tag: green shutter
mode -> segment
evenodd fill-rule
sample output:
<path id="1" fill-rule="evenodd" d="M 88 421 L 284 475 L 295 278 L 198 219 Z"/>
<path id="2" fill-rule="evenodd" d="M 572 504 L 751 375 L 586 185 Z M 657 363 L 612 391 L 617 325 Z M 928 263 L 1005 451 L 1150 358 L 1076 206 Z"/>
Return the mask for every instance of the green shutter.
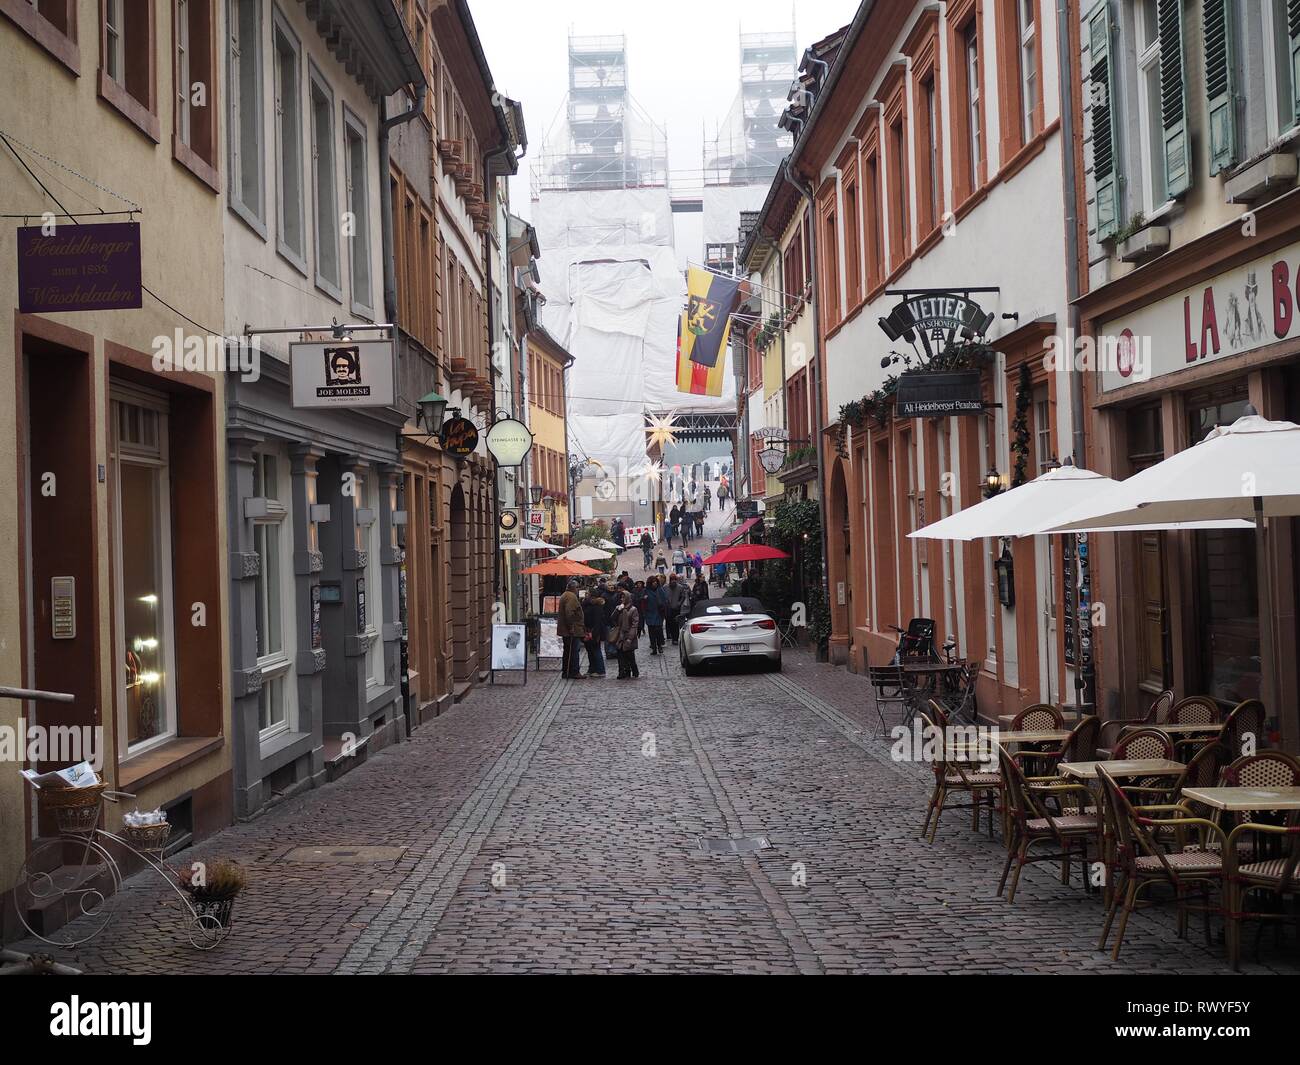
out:
<path id="1" fill-rule="evenodd" d="M 1181 196 L 1191 185 L 1190 153 L 1186 117 L 1186 101 L 1183 66 L 1183 33 L 1181 0 L 1157 0 L 1157 17 L 1160 46 L 1160 75 L 1161 103 L 1167 198 Z"/>
<path id="2" fill-rule="evenodd" d="M 1290 58 L 1292 105 L 1292 116 L 1294 122 L 1300 123 L 1300 0 L 1289 0 L 1288 11 L 1289 54 Z"/>
<path id="3" fill-rule="evenodd" d="M 1205 80 L 1207 103 L 1210 161 L 1209 172 L 1212 177 L 1236 162 L 1236 153 L 1232 16 L 1229 5 L 1234 0 L 1203 0 L 1203 22 L 1205 45 Z"/>
<path id="4" fill-rule="evenodd" d="M 1088 19 L 1090 102 L 1092 125 L 1093 172 L 1095 187 L 1097 237 L 1099 241 L 1115 235 L 1120 226 L 1120 180 L 1118 164 L 1111 26 L 1109 4 L 1104 1 Z"/>

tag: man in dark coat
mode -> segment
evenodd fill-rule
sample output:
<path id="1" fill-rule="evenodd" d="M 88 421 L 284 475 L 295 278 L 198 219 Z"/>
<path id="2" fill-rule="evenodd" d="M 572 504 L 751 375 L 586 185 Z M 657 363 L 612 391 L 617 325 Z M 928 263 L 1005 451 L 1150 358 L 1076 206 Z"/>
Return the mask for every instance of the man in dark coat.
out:
<path id="1" fill-rule="evenodd" d="M 584 622 L 582 605 L 578 595 L 579 582 L 575 579 L 569 581 L 565 591 L 559 600 L 559 614 L 557 622 L 557 634 L 562 638 L 563 648 L 562 677 L 569 679 L 584 679 L 581 670 L 581 653 L 586 633 Z"/>
<path id="2" fill-rule="evenodd" d="M 674 573 L 669 576 L 667 592 L 667 634 L 673 644 L 677 644 L 680 622 L 680 616 L 689 605 L 689 590 L 685 581 L 679 579 L 678 575 Z"/>
<path id="3" fill-rule="evenodd" d="M 605 618 L 606 603 L 603 588 L 599 587 L 589 592 L 583 603 L 583 621 L 586 632 L 585 644 L 588 657 L 588 677 L 605 677 L 606 669 L 603 650 L 607 625 Z"/>

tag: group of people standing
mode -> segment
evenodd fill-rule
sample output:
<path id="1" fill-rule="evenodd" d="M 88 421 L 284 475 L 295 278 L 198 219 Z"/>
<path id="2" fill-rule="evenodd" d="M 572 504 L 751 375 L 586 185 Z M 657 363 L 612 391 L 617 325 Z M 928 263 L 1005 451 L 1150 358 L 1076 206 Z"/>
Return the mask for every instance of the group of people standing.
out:
<path id="1" fill-rule="evenodd" d="M 704 517 L 707 507 L 702 504 L 699 509 L 688 509 L 687 505 L 674 503 L 664 522 L 664 539 L 669 549 L 673 549 L 673 539 L 679 538 L 683 547 L 688 546 L 691 538 L 703 535 L 704 525 Z"/>
<path id="2" fill-rule="evenodd" d="M 668 641 L 677 644 L 681 624 L 697 601 L 709 598 L 709 587 L 700 570 L 693 583 L 673 573 L 666 578 L 651 576 L 645 580 L 633 580 L 625 570 L 613 584 L 603 580 L 581 596 L 579 580 L 571 580 L 560 599 L 557 631 L 563 642 L 562 677 L 574 680 L 606 676 L 606 658 L 615 658 L 619 668 L 617 679 L 630 679 L 640 677 L 636 654 L 640 637 L 648 634 L 651 655 L 663 654 Z M 582 649 L 587 652 L 587 673 L 582 672 Z"/>

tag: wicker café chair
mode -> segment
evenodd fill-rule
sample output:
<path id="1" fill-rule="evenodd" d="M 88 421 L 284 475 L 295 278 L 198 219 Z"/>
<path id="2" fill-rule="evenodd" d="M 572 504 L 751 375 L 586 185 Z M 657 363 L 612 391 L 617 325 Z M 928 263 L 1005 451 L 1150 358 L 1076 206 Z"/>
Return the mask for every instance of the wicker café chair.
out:
<path id="1" fill-rule="evenodd" d="M 1266 789 L 1283 787 L 1300 786 L 1300 761 L 1283 751 L 1268 750 L 1238 758 L 1223 770 L 1223 782 L 1224 786 Z M 1237 816 L 1240 823 L 1262 820 L 1269 821 L 1270 817 L 1258 818 L 1250 812 L 1241 812 Z"/>
<path id="2" fill-rule="evenodd" d="M 1289 915 L 1282 911 L 1248 911 L 1245 905 L 1253 893 L 1262 892 L 1273 894 L 1281 898 L 1300 895 L 1300 824 L 1275 825 L 1258 822 L 1244 822 L 1232 830 L 1227 851 L 1229 859 L 1226 935 L 1229 961 L 1233 969 L 1238 968 L 1240 949 L 1240 922 L 1249 919 L 1272 920 L 1286 919 Z M 1253 849 L 1248 840 L 1261 836 L 1281 844 L 1275 857 L 1242 861 L 1242 854 Z"/>
<path id="3" fill-rule="evenodd" d="M 1116 738 L 1123 730 L 1136 724 L 1155 725 L 1167 723 L 1169 714 L 1175 702 L 1174 692 L 1169 688 L 1159 694 L 1149 707 L 1145 716 L 1139 720 L 1111 719 L 1104 722 L 1099 740 L 1098 757 L 1108 759 L 1111 755 L 1111 748 Z"/>
<path id="4" fill-rule="evenodd" d="M 1253 753 L 1264 746 L 1266 713 L 1264 705 L 1257 699 L 1247 699 L 1240 703 L 1229 713 L 1219 734 L 1217 741 L 1233 758 Z"/>
<path id="5" fill-rule="evenodd" d="M 1219 724 L 1223 718 L 1218 702 L 1207 696 L 1190 696 L 1176 703 L 1170 713 L 1168 723 L 1176 725 L 1188 724 L 1205 725 Z M 1187 760 L 1202 746 L 1216 741 L 1214 734 L 1203 734 L 1199 736 L 1183 736 L 1174 741 L 1176 756 L 1181 760 Z"/>
<path id="6" fill-rule="evenodd" d="M 1042 731 L 1059 730 L 1064 727 L 1064 721 L 1061 711 L 1052 704 L 1038 703 L 1024 708 L 1016 714 L 1011 723 L 1010 731 Z M 1039 758 L 1039 752 L 1050 751 L 1050 746 L 1046 744 L 1026 744 L 1019 753 L 1026 756 L 1027 763 L 1024 767 L 1030 776 L 1046 775 L 1051 772 L 1050 758 Z"/>
<path id="7" fill-rule="evenodd" d="M 1104 950 L 1116 914 L 1120 916 L 1111 958 L 1118 959 L 1130 913 L 1137 907 L 1141 893 L 1153 884 L 1162 883 L 1172 886 L 1178 910 L 1178 935 L 1186 938 L 1188 895 L 1193 887 L 1205 898 L 1203 904 L 1194 908 L 1204 910 L 1207 916 L 1206 932 L 1208 940 L 1208 914 L 1224 910 L 1209 906 L 1209 888 L 1218 885 L 1222 899 L 1226 896 L 1227 870 L 1223 856 L 1228 846 L 1222 829 L 1215 822 L 1192 815 L 1185 807 L 1174 805 L 1135 807 L 1123 790 L 1106 771 L 1104 763 L 1098 766 L 1097 775 L 1103 786 L 1103 804 L 1108 830 L 1115 842 L 1118 880 L 1105 919 L 1097 949 Z M 1165 828 L 1198 831 L 1199 847 L 1166 854 L 1152 830 Z M 1218 850 L 1207 845 L 1212 842 L 1218 844 Z"/>
<path id="8" fill-rule="evenodd" d="M 1168 735 L 1157 728 L 1142 728 L 1123 734 L 1116 742 L 1112 750 L 1111 760 L 1172 759 L 1173 755 L 1172 743 Z"/>
<path id="9" fill-rule="evenodd" d="M 999 744 L 999 755 L 1005 792 L 1009 831 L 1007 856 L 997 892 L 1002 894 L 1014 864 L 1007 900 L 1013 903 L 1022 867 L 1031 862 L 1060 859 L 1062 882 L 1068 884 L 1073 853 L 1076 848 L 1080 851 L 1084 881 L 1087 886 L 1087 848 L 1089 840 L 1095 840 L 1100 848 L 1100 822 L 1096 813 L 1060 812 L 1066 805 L 1076 811 L 1087 803 L 1089 796 L 1087 787 L 1078 783 L 1030 783 L 1016 762 Z M 1039 843 L 1055 844 L 1060 850 L 1048 853 L 1032 853 L 1030 848 Z"/>
<path id="10" fill-rule="evenodd" d="M 987 804 L 989 811 L 989 835 L 993 833 L 992 825 L 1002 787 L 1002 777 L 997 773 L 976 772 L 972 762 L 961 757 L 962 752 L 949 749 L 947 740 L 948 718 L 941 707 L 931 700 L 928 714 L 924 711 L 917 711 L 924 734 L 937 735 L 938 745 L 932 765 L 935 781 L 920 834 L 923 839 L 929 830 L 928 842 L 933 845 L 943 810 L 947 808 L 972 808 L 972 828 L 978 831 L 980 809 Z M 970 803 L 956 806 L 947 806 L 948 796 L 954 792 L 967 793 L 971 799 Z"/>
<path id="11" fill-rule="evenodd" d="M 1185 788 L 1216 786 L 1226 759 L 1226 752 L 1219 744 L 1209 744 L 1195 754 L 1172 784 L 1158 782 L 1150 787 L 1140 785 L 1124 787 L 1125 793 L 1140 805 L 1151 804 L 1176 804 L 1184 808 L 1193 816 L 1219 822 L 1219 812 L 1187 798 L 1183 793 Z M 1176 826 L 1160 825 L 1152 833 L 1158 842 L 1172 846 L 1180 850 L 1185 846 L 1187 834 Z"/>

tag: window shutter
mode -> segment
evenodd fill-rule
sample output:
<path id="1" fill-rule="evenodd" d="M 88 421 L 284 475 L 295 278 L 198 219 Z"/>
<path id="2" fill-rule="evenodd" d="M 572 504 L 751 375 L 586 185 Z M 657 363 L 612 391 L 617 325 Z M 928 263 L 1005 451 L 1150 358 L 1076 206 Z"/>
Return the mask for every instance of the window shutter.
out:
<path id="1" fill-rule="evenodd" d="M 1183 67 L 1183 53 L 1182 0 L 1157 0 L 1157 15 L 1160 55 L 1161 106 L 1164 144 L 1167 198 L 1174 198 L 1184 193 L 1191 185 L 1190 155 L 1186 119 L 1186 100 Z"/>
<path id="2" fill-rule="evenodd" d="M 1209 172 L 1212 177 L 1236 162 L 1233 62 L 1231 25 L 1232 15 L 1228 8 L 1229 0 L 1203 0 L 1203 22 L 1205 42 L 1205 76 L 1208 116 L 1210 162 Z"/>
<path id="3" fill-rule="evenodd" d="M 1103 240 L 1117 233 L 1120 224 L 1119 195 L 1119 177 L 1116 149 L 1111 23 L 1108 3 L 1102 3 L 1089 19 L 1090 65 L 1089 69 L 1092 128 L 1093 170 L 1095 185 L 1097 240 Z"/>
<path id="4" fill-rule="evenodd" d="M 1288 9 L 1289 54 L 1290 58 L 1292 98 L 1292 115 L 1294 121 L 1300 123 L 1300 0 L 1289 0 Z"/>

